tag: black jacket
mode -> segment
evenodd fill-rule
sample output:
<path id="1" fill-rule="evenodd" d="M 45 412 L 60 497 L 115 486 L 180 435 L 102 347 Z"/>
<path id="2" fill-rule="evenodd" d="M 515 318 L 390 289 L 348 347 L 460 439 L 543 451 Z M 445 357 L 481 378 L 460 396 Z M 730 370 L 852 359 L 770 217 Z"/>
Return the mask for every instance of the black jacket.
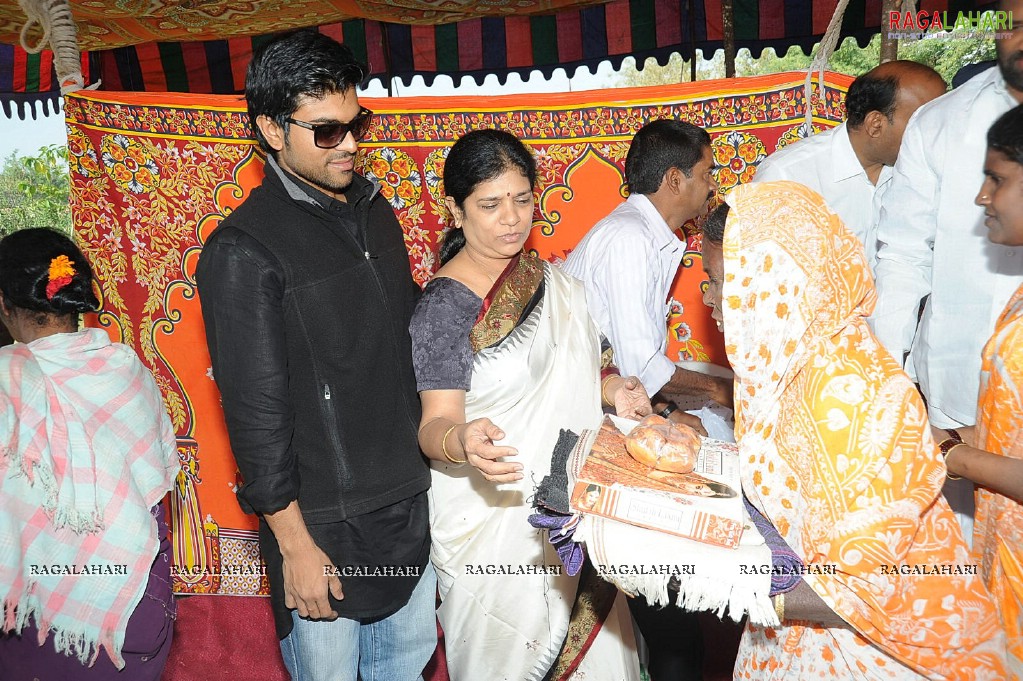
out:
<path id="1" fill-rule="evenodd" d="M 343 203 L 325 209 L 270 160 L 263 183 L 208 237 L 196 273 L 214 376 L 219 387 L 232 449 L 244 482 L 237 495 L 245 512 L 273 513 L 297 498 L 306 524 L 337 522 L 382 508 L 428 489 L 430 476 L 416 440 L 420 411 L 412 363 L 408 325 L 419 291 L 411 276 L 402 230 L 390 206 L 370 182 L 356 175 Z"/>

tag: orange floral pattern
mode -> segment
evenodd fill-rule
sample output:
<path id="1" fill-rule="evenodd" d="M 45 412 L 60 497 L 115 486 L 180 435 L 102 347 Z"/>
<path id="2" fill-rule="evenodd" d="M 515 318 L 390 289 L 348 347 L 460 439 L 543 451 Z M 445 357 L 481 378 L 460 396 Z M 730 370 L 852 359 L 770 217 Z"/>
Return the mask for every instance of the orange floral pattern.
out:
<path id="1" fill-rule="evenodd" d="M 807 564 L 834 565 L 834 573 L 803 577 L 823 601 L 851 626 L 829 629 L 789 620 L 776 628 L 747 627 L 736 661 L 737 679 L 1005 679 L 1004 640 L 992 601 L 973 565 L 955 518 L 940 493 L 945 470 L 930 433 L 923 402 L 907 376 L 874 337 L 866 322 L 877 298 L 861 245 L 819 195 L 793 182 L 740 185 L 726 199 L 732 209 L 725 229 L 723 305 L 726 350 L 736 377 L 736 434 L 743 463 L 743 491 Z"/>
<path id="2" fill-rule="evenodd" d="M 749 182 L 752 178 L 759 163 L 767 157 L 766 149 L 762 141 L 753 133 L 741 131 L 733 131 L 712 139 L 712 149 L 717 166 L 716 179 L 719 185 L 719 192 L 724 193 L 738 184 Z"/>
<path id="3" fill-rule="evenodd" d="M 808 127 L 805 122 L 801 124 L 793 127 L 783 133 L 777 143 L 776 150 L 781 149 L 794 142 L 798 141 L 807 137 L 807 131 Z M 824 129 L 819 126 L 814 124 L 813 129 L 814 135 Z"/>
<path id="4" fill-rule="evenodd" d="M 1023 458 L 1023 400 L 1020 393 L 1023 388 L 1023 287 L 1021 287 L 1006 306 L 983 353 L 980 396 L 978 408 L 978 444 L 985 450 L 1015 458 Z M 1023 548 L 1023 504 L 978 486 L 974 534 L 974 552 L 980 562 L 982 575 L 997 604 L 1007 635 L 1007 649 L 1015 669 L 1023 669 Z"/>
<path id="5" fill-rule="evenodd" d="M 102 160 L 105 170 L 119 187 L 134 194 L 142 194 L 154 190 L 158 184 L 159 170 L 155 163 L 146 152 L 142 144 L 123 135 L 104 136 L 101 144 Z"/>

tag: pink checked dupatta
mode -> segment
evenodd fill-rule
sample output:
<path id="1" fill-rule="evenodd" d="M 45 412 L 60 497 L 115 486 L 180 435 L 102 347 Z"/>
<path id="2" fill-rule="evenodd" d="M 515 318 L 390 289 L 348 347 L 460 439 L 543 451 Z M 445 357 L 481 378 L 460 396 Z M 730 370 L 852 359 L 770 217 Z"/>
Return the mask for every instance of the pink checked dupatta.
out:
<path id="1" fill-rule="evenodd" d="M 834 574 L 808 574 L 803 579 L 850 627 L 828 629 L 790 620 L 775 628 L 746 627 L 734 674 L 742 679 L 1004 679 L 1004 641 L 992 601 L 977 574 L 901 575 L 900 566 L 970 566 L 971 560 L 957 524 L 940 491 L 946 471 L 929 432 L 924 406 L 912 383 L 874 337 L 865 320 L 875 304 L 874 286 L 861 245 L 815 192 L 793 182 L 741 185 L 726 198 L 731 208 L 725 231 L 723 305 L 726 350 L 735 374 L 736 434 L 742 458 L 743 490 L 805 563 L 834 566 Z"/>
<path id="2" fill-rule="evenodd" d="M 171 489 L 178 468 L 174 433 L 154 379 L 129 347 L 111 343 L 104 330 L 91 329 L 74 333 L 57 334 L 0 349 L 0 557 L 0 592 L 4 609 L 3 630 L 18 632 L 33 618 L 43 640 L 53 631 L 57 650 L 77 655 L 83 663 L 94 661 L 102 646 L 119 669 L 124 663 L 120 653 L 130 615 L 142 597 L 158 548 L 157 525 L 149 510 Z"/>

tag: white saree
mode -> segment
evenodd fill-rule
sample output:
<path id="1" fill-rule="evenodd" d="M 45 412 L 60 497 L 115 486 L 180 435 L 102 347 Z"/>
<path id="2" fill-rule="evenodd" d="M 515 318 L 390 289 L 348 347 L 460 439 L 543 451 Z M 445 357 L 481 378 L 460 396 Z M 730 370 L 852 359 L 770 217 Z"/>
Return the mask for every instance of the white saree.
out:
<path id="1" fill-rule="evenodd" d="M 523 681 L 543 678 L 557 657 L 567 632 L 579 580 L 561 573 L 561 562 L 543 533 L 528 525 L 533 490 L 549 472 L 551 455 L 562 427 L 577 432 L 600 424 L 599 333 L 587 313 L 583 285 L 544 262 L 545 295 L 525 319 L 500 343 L 474 354 L 471 388 L 466 394 L 466 419 L 488 417 L 508 435 L 499 444 L 517 447 L 524 477 L 516 483 L 494 485 L 472 468 L 434 461 L 430 497 L 433 564 L 437 570 L 442 603 L 437 613 L 445 633 L 445 650 L 452 681 L 491 680 Z M 630 617 L 621 594 L 574 677 L 615 681 L 640 678 Z"/>

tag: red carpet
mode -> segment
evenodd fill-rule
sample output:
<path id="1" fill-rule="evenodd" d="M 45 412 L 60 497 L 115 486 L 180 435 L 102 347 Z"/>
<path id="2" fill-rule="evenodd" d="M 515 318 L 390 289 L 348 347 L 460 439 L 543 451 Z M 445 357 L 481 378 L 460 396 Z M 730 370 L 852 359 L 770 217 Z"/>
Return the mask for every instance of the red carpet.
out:
<path id="1" fill-rule="evenodd" d="M 290 681 L 282 661 L 269 601 L 264 597 L 178 596 L 178 611 L 173 643 L 162 681 L 208 681 L 216 679 L 235 681 Z M 427 681 L 447 681 L 447 669 L 440 646 L 423 675 Z"/>

